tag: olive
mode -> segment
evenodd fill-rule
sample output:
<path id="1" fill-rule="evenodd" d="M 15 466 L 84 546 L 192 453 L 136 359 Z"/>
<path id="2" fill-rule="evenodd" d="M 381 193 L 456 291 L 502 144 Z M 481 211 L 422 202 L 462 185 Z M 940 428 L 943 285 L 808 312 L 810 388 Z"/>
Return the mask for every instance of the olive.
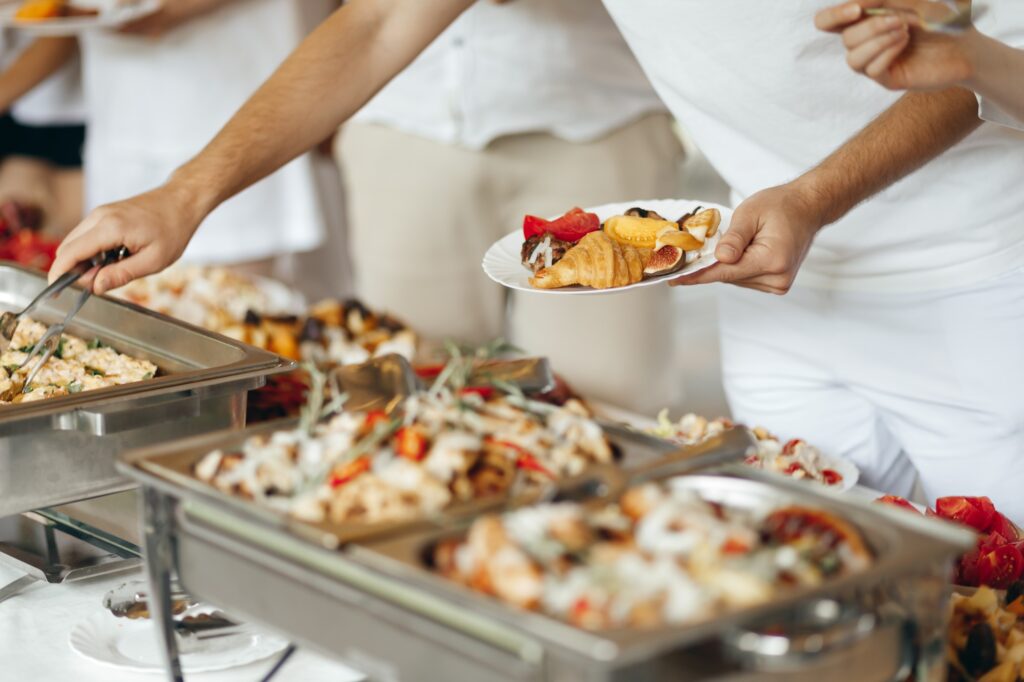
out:
<path id="1" fill-rule="evenodd" d="M 371 314 L 370 310 L 366 308 L 364 304 L 359 299 L 353 298 L 348 298 L 343 301 L 342 304 L 347 316 L 347 313 L 353 310 L 357 310 L 363 318 L 368 318 Z"/>
<path id="2" fill-rule="evenodd" d="M 997 643 L 991 627 L 985 622 L 979 622 L 969 630 L 965 647 L 959 654 L 960 661 L 966 671 L 974 677 L 979 677 L 993 668 L 997 665 Z"/>
<path id="3" fill-rule="evenodd" d="M 257 326 L 261 324 L 262 319 L 259 313 L 251 309 L 248 309 L 245 314 L 244 319 L 244 324 L 250 325 Z"/>
<path id="4" fill-rule="evenodd" d="M 324 336 L 324 323 L 320 320 L 314 317 L 310 317 L 305 320 L 299 336 L 300 342 L 307 341 L 319 342 L 323 340 Z"/>
<path id="5" fill-rule="evenodd" d="M 1016 601 L 1020 597 L 1024 596 L 1024 580 L 1017 580 L 1010 584 L 1007 590 L 1005 603 L 1009 605 Z"/>

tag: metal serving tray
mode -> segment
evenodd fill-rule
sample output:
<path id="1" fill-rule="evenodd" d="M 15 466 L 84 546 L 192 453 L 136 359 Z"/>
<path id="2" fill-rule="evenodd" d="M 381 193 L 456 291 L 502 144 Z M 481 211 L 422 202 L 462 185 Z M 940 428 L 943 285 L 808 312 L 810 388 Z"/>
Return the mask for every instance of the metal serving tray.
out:
<path id="1" fill-rule="evenodd" d="M 124 450 L 172 440 L 183 436 L 244 425 L 246 391 L 263 385 L 266 375 L 290 369 L 295 365 L 274 355 L 119 300 L 92 296 L 69 327 L 68 332 L 86 339 L 96 338 L 122 352 L 150 360 L 158 366 L 158 375 L 151 380 L 21 404 L 0 406 L 0 516 L 83 499 L 127 489 L 133 484 L 114 470 L 114 457 Z M 0 263 L 0 309 L 21 309 L 46 285 L 45 275 L 10 263 Z M 68 289 L 56 300 L 47 301 L 32 317 L 46 324 L 61 319 L 79 292 Z"/>
<path id="2" fill-rule="evenodd" d="M 818 589 L 795 592 L 771 604 L 691 626 L 650 631 L 587 632 L 540 614 L 520 611 L 442 579 L 424 568 L 423 552 L 446 534 L 463 532 L 470 521 L 464 517 L 440 519 L 405 535 L 378 536 L 375 540 L 334 550 L 295 534 L 261 514 L 196 491 L 146 465 L 146 456 L 128 455 L 121 467 L 144 486 L 147 561 L 156 617 L 162 624 L 170 679 L 182 680 L 173 633 L 161 616 L 169 611 L 169 585 L 173 572 L 187 591 L 242 617 L 275 629 L 296 641 L 342 659 L 381 681 L 517 680 L 662 682 L 712 678 L 725 680 L 893 679 L 913 668 L 916 680 L 941 680 L 951 558 L 974 543 L 969 533 L 796 482 L 781 481 L 746 467 L 731 467 L 726 476 L 693 475 L 692 484 L 709 496 L 732 504 L 755 505 L 792 501 L 832 510 L 861 528 L 878 557 L 866 572 L 831 582 Z M 829 600 L 857 612 L 859 625 L 870 619 L 870 628 L 839 639 L 836 646 L 822 647 L 818 637 L 818 648 L 796 664 L 783 659 L 774 672 L 766 661 L 779 646 L 740 652 L 758 662 L 724 656 L 722 643 L 739 632 L 738 642 L 758 638 L 756 628 L 765 618 L 789 616 L 817 600 Z M 664 474 L 651 470 L 642 475 L 654 479 Z M 620 485 L 605 485 L 604 490 L 622 489 Z"/>

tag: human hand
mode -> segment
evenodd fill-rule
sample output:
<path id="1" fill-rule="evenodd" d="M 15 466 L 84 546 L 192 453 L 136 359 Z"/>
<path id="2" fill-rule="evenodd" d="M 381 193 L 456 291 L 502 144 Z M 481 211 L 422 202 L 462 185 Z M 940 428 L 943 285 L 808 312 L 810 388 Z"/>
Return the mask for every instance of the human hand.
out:
<path id="1" fill-rule="evenodd" d="M 704 270 L 678 278 L 669 284 L 673 286 L 722 282 L 780 295 L 788 292 L 817 232 L 824 224 L 822 213 L 818 210 L 814 195 L 796 180 L 786 185 L 770 188 L 754 194 L 735 209 L 729 229 L 723 234 L 715 252 L 718 263 Z"/>
<path id="2" fill-rule="evenodd" d="M 938 9 L 948 11 L 946 3 L 923 0 L 858 0 L 830 7 L 816 14 L 815 23 L 820 30 L 841 34 L 847 53 L 847 62 L 852 69 L 869 77 L 890 90 L 923 89 L 939 89 L 962 84 L 973 75 L 973 52 L 980 35 L 973 27 L 958 36 L 923 30 L 919 17 Z M 882 7 L 894 10 L 892 15 L 868 16 L 864 9 Z"/>
<path id="3" fill-rule="evenodd" d="M 132 254 L 123 261 L 105 267 L 84 277 L 82 283 L 88 286 L 91 280 L 94 293 L 101 294 L 120 287 L 137 278 L 152 274 L 166 268 L 180 257 L 203 217 L 194 210 L 195 202 L 180 189 L 167 185 L 126 200 L 102 206 L 92 211 L 80 224 L 69 233 L 58 248 L 55 260 L 49 272 L 51 282 L 76 265 L 102 252 L 124 246 Z"/>
<path id="4" fill-rule="evenodd" d="M 159 38 L 175 28 L 224 4 L 226 0 L 164 0 L 160 8 L 154 12 L 122 26 L 119 31 L 123 33 L 154 38 Z"/>

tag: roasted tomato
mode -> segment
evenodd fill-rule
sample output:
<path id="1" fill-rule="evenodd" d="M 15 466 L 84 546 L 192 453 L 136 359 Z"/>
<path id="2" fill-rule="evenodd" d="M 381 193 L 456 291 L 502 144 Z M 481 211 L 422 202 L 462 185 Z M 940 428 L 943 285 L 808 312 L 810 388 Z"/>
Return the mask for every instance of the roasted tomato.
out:
<path id="1" fill-rule="evenodd" d="M 979 531 L 985 531 L 989 526 L 995 511 L 989 498 L 973 498 L 958 496 L 937 498 L 936 505 L 936 510 L 939 516 L 949 520 L 955 521 Z"/>
<path id="2" fill-rule="evenodd" d="M 371 465 L 369 457 L 363 456 L 335 467 L 329 480 L 329 485 L 333 488 L 339 487 L 347 483 L 370 469 Z"/>
<path id="3" fill-rule="evenodd" d="M 1024 570 L 1024 557 L 1016 546 L 1011 544 L 1006 544 L 981 555 L 978 564 L 977 576 L 979 584 L 990 586 L 997 589 L 1006 589 L 1012 583 L 1019 578 Z"/>
<path id="4" fill-rule="evenodd" d="M 420 461 L 426 456 L 428 448 L 428 442 L 426 437 L 414 428 L 404 427 L 399 429 L 395 436 L 396 450 L 399 455 L 407 459 L 414 461 Z"/>
<path id="5" fill-rule="evenodd" d="M 996 533 L 1010 541 L 1015 541 L 1019 539 L 1019 534 L 1017 529 L 1001 512 L 994 512 L 988 528 L 989 532 Z"/>

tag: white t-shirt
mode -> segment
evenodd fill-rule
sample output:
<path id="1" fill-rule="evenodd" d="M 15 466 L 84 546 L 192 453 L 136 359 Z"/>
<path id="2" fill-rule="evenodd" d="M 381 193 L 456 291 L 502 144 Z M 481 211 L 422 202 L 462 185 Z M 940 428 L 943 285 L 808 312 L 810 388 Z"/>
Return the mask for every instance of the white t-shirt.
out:
<path id="1" fill-rule="evenodd" d="M 12 105 L 11 114 L 14 119 L 25 125 L 37 126 L 64 125 L 81 125 L 85 116 L 80 80 L 80 66 L 77 56 L 50 77 L 28 92 Z M 0 29 L 0 70 L 6 69 L 17 58 L 19 54 L 33 42 L 33 37 L 15 29 Z"/>
<path id="2" fill-rule="evenodd" d="M 81 37 L 85 96 L 89 114 L 85 153 L 86 208 L 132 196 L 162 184 L 177 167 L 198 153 L 332 6 L 330 0 L 237 0 L 210 14 L 175 29 L 159 39 L 124 35 L 109 31 L 88 32 Z M 184 261 L 224 263 L 248 261 L 314 249 L 323 242 L 330 218 L 340 213 L 340 184 L 330 158 L 307 153 L 217 208 L 200 227 L 184 255 Z M 269 144 L 269 140 L 252 139 L 252 145 Z"/>
<path id="3" fill-rule="evenodd" d="M 598 0 L 517 0 L 503 4 L 483 0 L 470 7 L 402 73 L 383 89 L 353 120 L 380 124 L 443 143 L 479 150 L 500 136 L 543 131 L 574 143 L 595 139 L 649 112 L 665 110 L 612 21 Z"/>
<path id="4" fill-rule="evenodd" d="M 746 0 L 604 0 L 607 7 L 662 98 L 741 200 L 760 190 L 792 180 L 821 161 L 900 97 L 847 68 L 841 40 L 814 30 L 814 13 L 831 3 L 827 0 L 788 0 L 784 2 L 754 2 Z M 994 125 L 986 125 L 922 169 L 857 208 L 819 234 L 797 280 L 801 285 L 877 291 L 919 291 L 971 284 L 1024 265 L 1024 134 Z M 1024 29 L 1024 1 L 995 0 L 979 28 L 991 35 L 1017 44 Z"/>

